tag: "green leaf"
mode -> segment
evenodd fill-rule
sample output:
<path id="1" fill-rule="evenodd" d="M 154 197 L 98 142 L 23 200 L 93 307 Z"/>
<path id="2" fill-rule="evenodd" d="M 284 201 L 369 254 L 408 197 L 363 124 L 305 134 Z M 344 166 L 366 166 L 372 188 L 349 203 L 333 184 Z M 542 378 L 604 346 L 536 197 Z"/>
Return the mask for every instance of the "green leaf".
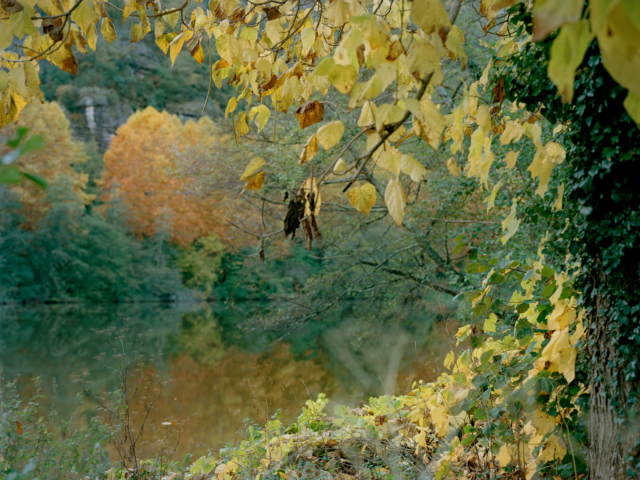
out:
<path id="1" fill-rule="evenodd" d="M 8 166 L 0 167 L 0 184 L 17 184 L 21 182 L 22 176 L 21 172 L 17 166 L 13 165 Z"/>
<path id="2" fill-rule="evenodd" d="M 21 154 L 25 154 L 33 151 L 38 150 L 44 149 L 45 145 L 42 136 L 38 135 L 34 135 L 29 138 L 24 144 L 21 149 Z"/>
<path id="3" fill-rule="evenodd" d="M 36 175 L 30 174 L 25 172 L 21 172 L 21 175 L 26 179 L 30 181 L 44 190 L 48 188 L 48 184 L 45 180 L 40 177 Z"/>
<path id="4" fill-rule="evenodd" d="M 17 130 L 15 138 L 8 141 L 7 140 L 7 145 L 12 148 L 17 148 L 21 141 L 24 137 L 28 131 L 28 129 L 24 127 L 19 127 Z"/>
<path id="5" fill-rule="evenodd" d="M 460 253 L 464 247 L 465 246 L 463 241 L 461 240 L 459 240 L 457 244 L 455 246 L 452 253 L 455 255 L 456 254 Z M 460 238 L 459 236 L 458 238 Z"/>

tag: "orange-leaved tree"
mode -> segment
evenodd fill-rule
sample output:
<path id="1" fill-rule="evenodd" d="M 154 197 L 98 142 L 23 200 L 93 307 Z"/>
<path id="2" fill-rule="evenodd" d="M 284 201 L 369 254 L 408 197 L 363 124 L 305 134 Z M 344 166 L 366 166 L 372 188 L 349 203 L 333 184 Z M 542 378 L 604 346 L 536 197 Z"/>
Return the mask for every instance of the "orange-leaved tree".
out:
<path id="1" fill-rule="evenodd" d="M 201 158 L 205 161 L 214 161 L 216 148 L 229 141 L 223 136 L 218 134 L 210 119 L 203 117 L 197 123 L 193 121 L 182 122 L 177 116 L 150 107 L 131 116 L 126 123 L 119 128 L 104 156 L 104 174 L 102 182 L 103 198 L 108 201 L 117 200 L 128 208 L 128 226 L 138 235 L 152 236 L 159 232 L 164 232 L 176 243 L 186 246 L 202 235 L 212 232 L 222 234 L 221 217 L 217 210 L 219 203 L 217 195 L 205 195 L 192 188 L 183 167 L 187 158 Z"/>
<path id="2" fill-rule="evenodd" d="M 78 172 L 73 168 L 87 160 L 82 144 L 73 139 L 69 122 L 60 106 L 56 103 L 48 103 L 40 104 L 29 104 L 22 113 L 17 124 L 9 126 L 2 130 L 2 135 L 8 138 L 14 137 L 18 129 L 27 127 L 28 131 L 27 136 L 41 135 L 43 141 L 44 149 L 39 149 L 20 156 L 16 163 L 19 168 L 24 172 L 44 178 L 51 185 L 55 185 L 64 178 L 69 181 L 75 194 L 86 204 L 94 198 L 84 190 L 88 179 L 86 174 Z M 47 192 L 30 182 L 23 182 L 10 187 L 16 191 L 23 206 L 23 212 L 28 224 L 36 223 L 50 207 L 45 200 Z M 0 155 L 5 154 L 9 147 L 3 144 L 0 147 Z"/>

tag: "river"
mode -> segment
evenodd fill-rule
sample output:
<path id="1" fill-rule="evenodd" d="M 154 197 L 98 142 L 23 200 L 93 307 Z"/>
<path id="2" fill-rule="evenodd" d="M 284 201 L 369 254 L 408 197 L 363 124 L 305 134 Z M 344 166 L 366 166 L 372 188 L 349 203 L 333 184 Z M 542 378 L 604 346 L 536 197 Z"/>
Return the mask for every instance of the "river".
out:
<path id="1" fill-rule="evenodd" d="M 79 408 L 76 424 L 94 411 L 92 400 L 85 397 L 79 405 L 78 395 L 84 386 L 97 396 L 118 386 L 118 377 L 107 367 L 117 365 L 108 339 L 118 344 L 117 334 L 127 328 L 127 355 L 139 344 L 142 357 L 147 358 L 147 379 L 162 383 L 162 392 L 147 423 L 154 435 L 163 435 L 163 428 L 177 428 L 181 434 L 174 457 L 180 458 L 189 453 L 196 456 L 239 439 L 245 421 L 260 422 L 279 414 L 284 422 L 296 419 L 303 402 L 324 392 L 333 403 L 356 406 L 374 395 L 406 391 L 415 380 L 431 380 L 440 370 L 443 356 L 449 348 L 443 322 L 435 323 L 435 312 L 418 312 L 403 321 L 368 322 L 348 316 L 314 321 L 286 335 L 284 340 L 273 342 L 282 336 L 239 327 L 264 305 L 252 301 L 233 305 L 181 303 L 173 304 L 144 303 L 109 305 L 43 305 L 35 307 L 0 306 L 0 368 L 5 381 L 16 379 L 21 395 L 26 399 L 35 393 L 34 379 L 39 376 L 48 399 L 42 403 L 46 411 L 56 410 L 60 419 L 67 419 Z M 131 373 L 131 383 L 139 381 Z"/>

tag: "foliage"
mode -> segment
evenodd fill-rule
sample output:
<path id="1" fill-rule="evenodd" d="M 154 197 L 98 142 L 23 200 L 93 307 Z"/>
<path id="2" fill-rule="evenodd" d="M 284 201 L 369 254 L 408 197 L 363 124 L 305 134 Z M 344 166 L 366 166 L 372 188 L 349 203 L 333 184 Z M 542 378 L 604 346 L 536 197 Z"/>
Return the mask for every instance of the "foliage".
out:
<path id="1" fill-rule="evenodd" d="M 42 478 L 59 479 L 73 479 L 87 476 L 91 478 L 102 473 L 107 465 L 105 446 L 109 437 L 108 430 L 94 418 L 89 418 L 85 427 L 74 427 L 80 420 L 80 404 L 70 421 L 59 420 L 54 411 L 43 417 L 42 404 L 47 399 L 41 390 L 40 378 L 35 379 L 36 395 L 27 402 L 23 401 L 17 393 L 15 382 L 6 382 L 3 378 L 0 387 L 0 478 L 4 480 L 22 480 Z"/>
<path id="2" fill-rule="evenodd" d="M 8 126 L 1 132 L 11 137 L 18 134 L 18 130 L 28 128 L 27 142 L 39 141 L 47 150 L 29 148 L 21 154 L 16 162 L 16 166 L 28 173 L 44 179 L 53 186 L 65 183 L 84 204 L 87 204 L 94 198 L 85 191 L 87 176 L 74 170 L 87 160 L 81 144 L 73 140 L 68 120 L 59 105 L 55 103 L 45 103 L 41 105 L 34 104 L 27 107 L 22 114 L 17 126 Z M 16 192 L 22 205 L 26 222 L 33 224 L 40 220 L 47 211 L 49 207 L 44 199 L 47 193 L 30 182 L 13 186 L 12 191 Z M 0 147 L 0 153 L 6 154 L 7 150 Z"/>
<path id="3" fill-rule="evenodd" d="M 33 136 L 22 144 L 20 144 L 29 130 L 23 127 L 17 129 L 15 138 L 7 140 L 6 145 L 10 150 L 3 155 L 0 160 L 0 185 L 11 184 L 19 184 L 25 179 L 32 182 L 41 188 L 46 188 L 47 184 L 44 180 L 37 176 L 21 170 L 19 166 L 12 164 L 22 155 L 34 150 L 41 149 L 43 145 L 41 136 Z"/>
<path id="4" fill-rule="evenodd" d="M 58 178 L 58 184 L 49 188 L 46 200 L 50 208 L 42 219 L 28 231 L 23 228 L 24 218 L 20 211 L 22 205 L 16 195 L 5 188 L 0 193 L 3 214 L 1 222 L 0 239 L 2 247 L 1 294 L 4 301 L 68 301 L 72 300 L 117 301 L 128 299 L 170 298 L 182 289 L 178 273 L 167 265 L 170 252 L 161 251 L 165 242 L 159 238 L 141 242 L 129 235 L 117 217 L 87 214 L 83 204 L 63 178 Z"/>
<path id="5" fill-rule="evenodd" d="M 636 128 L 621 112 L 622 87 L 629 90 L 622 105 L 635 121 L 639 117 L 640 11 L 633 1 L 533 1 L 533 36 L 513 29 L 508 17 L 486 48 L 495 50 L 498 67 L 522 51 L 560 29 L 549 44 L 548 74 L 566 103 L 574 97 L 575 76 L 594 36 L 598 39 L 589 67 L 603 66 L 621 87 L 610 88 L 617 118 L 601 130 L 592 120 L 577 138 L 562 133 L 584 119 L 558 126 L 554 112 L 546 124 L 537 105 L 519 103 L 519 92 L 507 106 L 504 77 L 491 82 L 491 63 L 470 81 L 451 89 L 453 77 L 469 65 L 465 31 L 456 25 L 462 1 L 452 0 L 447 11 L 439 0 L 356 2 L 348 0 L 271 2 L 241 5 L 237 0 L 211 0 L 209 8 L 181 6 L 163 11 L 158 3 L 127 3 L 122 18 L 134 18 L 129 39 L 135 44 L 153 29 L 157 44 L 174 61 L 184 46 L 201 65 L 213 39 L 220 59 L 211 64 L 209 91 L 224 80 L 237 91 L 226 107 L 236 145 L 254 129 L 263 142 L 271 119 L 275 147 L 278 117 L 297 105 L 298 126 L 315 131 L 291 143 L 299 148 L 296 173 L 290 156 L 251 155 L 239 179 L 245 193 L 263 201 L 259 256 L 265 258 L 265 245 L 280 231 L 293 238 L 300 227 L 310 248 L 322 239 L 317 217 L 339 198 L 338 209 L 367 215 L 379 210 L 387 223 L 412 231 L 414 241 L 429 235 L 416 230 L 409 206 L 422 203 L 420 189 L 428 171 L 412 150 L 432 149 L 436 158 L 444 144 L 452 154 L 445 164 L 453 177 L 463 172 L 473 181 L 471 211 L 483 208 L 477 198 L 484 188 L 486 209 L 501 217 L 502 233 L 491 232 L 497 249 L 487 253 L 457 237 L 453 253 L 468 252 L 467 273 L 486 277 L 478 283 L 465 276 L 448 253 L 449 237 L 444 238 L 445 257 L 424 241 L 419 250 L 438 266 L 439 282 L 402 272 L 399 276 L 469 301 L 474 323 L 458 331 L 462 340 L 468 336 L 471 346 L 455 363 L 454 374 L 427 388 L 423 406 L 421 389 L 392 408 L 417 405 L 417 424 L 399 426 L 400 434 L 386 443 L 400 449 L 407 437 L 419 447 L 428 434 L 446 436 L 450 413 L 464 428 L 445 443 L 449 453 L 438 459 L 438 477 L 478 476 L 475 468 L 502 476 L 560 475 L 577 477 L 583 473 L 582 450 L 571 438 L 584 440 L 578 423 L 587 386 L 575 371 L 576 351 L 583 346 L 585 314 L 601 328 L 599 304 L 591 295 L 606 293 L 604 307 L 622 310 L 634 342 L 638 334 L 627 280 L 615 275 L 611 286 L 578 285 L 582 291 L 574 291 L 574 270 L 586 267 L 589 280 L 608 282 L 595 274 L 596 267 L 610 271 L 632 250 L 631 243 L 618 250 L 617 235 L 637 231 L 637 219 L 605 236 L 601 229 L 627 222 L 615 217 L 617 204 L 631 198 L 637 211 L 636 193 L 609 201 L 625 178 L 610 180 L 611 160 L 582 164 L 564 184 L 553 173 L 567 159 L 566 142 L 576 140 L 578 158 L 589 157 L 592 146 L 606 158 L 620 153 L 629 160 L 632 156 L 625 144 Z M 3 3 L 11 28 L 3 43 L 11 45 L 14 35 L 24 43 L 4 56 L 3 126 L 16 119 L 25 102 L 41 100 L 35 61 L 44 56 L 63 70 L 76 74 L 78 63 L 72 50 L 96 49 L 98 22 L 104 39 L 112 42 L 116 35 L 106 2 L 49 3 L 33 6 L 9 0 Z M 202 220 L 190 221 L 199 209 L 161 201 L 154 211 L 167 228 L 150 223 L 144 197 L 159 186 L 176 190 L 176 180 L 163 174 L 177 165 L 166 157 L 182 144 L 159 141 L 143 143 L 157 163 L 140 172 L 127 173 L 145 162 L 125 162 L 120 178 L 106 170 L 106 190 L 122 191 L 126 203 L 132 205 L 133 225 L 146 236 L 162 232 L 185 245 L 205 231 Z M 312 411 L 321 408 L 322 400 L 302 413 L 301 425 L 312 430 L 266 430 L 257 442 L 250 427 L 249 439 L 213 470 L 220 479 L 237 474 L 254 475 L 254 468 L 271 475 L 272 447 L 283 446 L 274 459 L 290 461 L 291 441 L 319 442 L 318 433 L 332 430 Z M 524 3 L 517 0 L 482 0 L 479 5 L 487 33 L 501 20 L 502 8 Z M 579 197 L 569 210 L 599 217 L 562 232 L 564 192 L 565 188 Z M 358 118 L 325 118 L 317 99 L 330 94 L 339 99 L 335 106 L 359 113 Z M 570 236 L 574 257 L 570 257 L 561 240 L 548 254 L 540 231 Z M 264 215 L 266 202 L 277 204 L 285 224 L 281 230 L 269 230 Z M 539 244 L 537 259 L 519 255 L 522 247 Z M 602 347 L 617 349 L 616 341 L 604 326 Z M 600 192 L 591 190 L 591 175 L 607 178 Z M 384 265 L 403 248 L 368 266 L 394 272 Z M 614 257 L 598 264 L 601 242 Z M 612 132 L 617 147 L 604 147 L 603 132 Z M 593 90 L 589 89 L 576 110 L 584 114 Z M 106 162 L 115 164 L 129 152 L 123 147 Z M 282 202 L 263 196 L 284 190 L 288 193 Z M 136 179 L 136 187 L 118 183 L 111 178 Z M 600 354 L 598 367 L 608 372 L 607 357 Z M 533 89 L 549 86 L 534 75 Z M 135 118 L 141 131 L 151 122 L 139 122 L 149 111 Z M 628 265 L 636 281 L 637 258 Z M 137 153 L 141 142 L 131 141 L 128 148 Z M 334 304 L 349 293 L 345 290 L 331 299 Z M 152 179 L 148 188 L 141 188 L 141 177 Z M 180 128 L 175 120 L 163 137 Z M 606 379 L 605 386 L 617 386 L 618 378 Z M 345 185 L 341 193 L 331 191 L 330 185 Z M 347 429 L 346 436 L 359 437 L 360 431 Z M 430 430 L 418 419 L 431 417 Z M 306 319 L 315 318 L 325 310 L 316 309 Z M 601 438 L 591 443 L 592 458 Z M 376 413 L 391 414 L 394 409 L 384 407 Z M 448 406 L 465 400 L 456 412 Z M 589 204 L 599 195 L 602 205 Z M 456 383 L 463 389 L 456 401 Z M 625 377 L 625 389 L 635 384 Z"/>
<path id="6" fill-rule="evenodd" d="M 209 234 L 216 230 L 220 233 L 220 222 L 213 213 L 217 203 L 215 198 L 188 191 L 180 174 L 181 164 L 185 158 L 207 157 L 215 145 L 223 145 L 226 140 L 222 135 L 216 133 L 212 122 L 204 116 L 196 123 L 192 121 L 184 123 L 176 116 L 149 108 L 130 116 L 128 122 L 119 128 L 104 156 L 104 173 L 102 181 L 103 199 L 107 202 L 116 199 L 128 208 L 129 216 L 126 222 L 134 233 L 150 237 L 158 233 L 165 234 L 174 242 L 184 246 L 191 244 L 196 238 Z"/>
<path id="7" fill-rule="evenodd" d="M 633 112 L 625 113 L 627 98 L 631 96 L 608 73 L 606 59 L 600 59 L 595 43 L 590 45 L 578 70 L 575 82 L 574 105 L 562 105 L 555 95 L 554 86 L 540 73 L 540 67 L 554 60 L 552 40 L 536 45 L 530 45 L 512 58 L 512 62 L 502 73 L 509 88 L 507 95 L 536 109 L 543 104 L 548 107 L 541 112 L 548 118 L 571 125 L 566 137 L 570 144 L 568 154 L 571 159 L 566 176 L 566 192 L 575 204 L 575 212 L 563 237 L 580 265 L 577 271 L 577 286 L 583 293 L 583 303 L 591 319 L 588 357 L 583 368 L 587 373 L 593 369 L 591 379 L 594 402 L 600 395 L 613 399 L 606 423 L 620 425 L 619 441 L 629 470 L 621 475 L 637 473 L 640 467 L 634 457 L 639 447 L 638 442 L 630 432 L 637 430 L 638 386 L 640 375 L 637 360 L 639 333 L 636 291 L 632 284 L 640 275 L 639 259 L 634 246 L 637 242 L 639 199 L 636 186 L 627 174 L 640 148 Z M 514 18 L 528 24 L 528 11 L 520 10 Z M 591 359 L 606 357 L 605 365 L 591 366 Z M 519 80 L 523 74 L 527 76 L 526 83 Z M 601 341 L 606 337 L 609 345 Z M 601 99 L 594 103 L 591 98 Z M 592 411 L 592 420 L 597 414 Z"/>
<path id="8" fill-rule="evenodd" d="M 82 96 L 86 89 L 98 86 L 108 92 L 107 100 L 112 107 L 120 104 L 132 107 L 134 111 L 141 110 L 149 106 L 172 113 L 185 113 L 200 112 L 206 99 L 209 80 L 207 66 L 198 64 L 185 56 L 178 57 L 172 67 L 170 60 L 155 46 L 151 37 L 145 37 L 140 44 L 129 43 L 128 35 L 130 28 L 130 21 L 123 25 L 118 22 L 113 22 L 120 36 L 110 44 L 100 38 L 97 43 L 98 55 L 86 55 L 78 56 L 78 69 L 82 75 L 75 76 L 48 63 L 41 63 L 40 78 L 42 82 L 41 87 L 46 100 L 60 102 L 71 115 L 82 113 L 81 104 Z M 220 116 L 230 94 L 228 86 L 221 89 L 213 91 L 204 114 Z M 119 1 L 109 3 L 120 5 Z M 216 52 L 212 51 L 215 59 Z"/>

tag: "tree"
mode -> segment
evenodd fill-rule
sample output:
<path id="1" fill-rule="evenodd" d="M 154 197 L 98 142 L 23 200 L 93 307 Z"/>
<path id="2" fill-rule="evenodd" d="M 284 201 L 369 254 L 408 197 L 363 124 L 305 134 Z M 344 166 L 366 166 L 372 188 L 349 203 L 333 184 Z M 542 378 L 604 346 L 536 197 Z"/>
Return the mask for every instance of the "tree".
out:
<path id="1" fill-rule="evenodd" d="M 103 197 L 107 202 L 116 198 L 128 208 L 128 224 L 134 233 L 150 237 L 159 232 L 164 232 L 175 242 L 186 247 L 198 237 L 222 230 L 220 219 L 216 215 L 218 201 L 215 197 L 203 195 L 198 192 L 190 191 L 184 177 L 183 164 L 187 158 L 211 158 L 213 150 L 227 142 L 223 135 L 217 134 L 210 120 L 204 117 L 197 122 L 190 121 L 184 123 L 176 116 L 150 107 L 131 116 L 127 122 L 119 128 L 104 156 L 104 173 L 102 183 Z"/>
<path id="2" fill-rule="evenodd" d="M 640 149 L 636 115 L 628 106 L 635 103 L 633 90 L 627 91 L 617 83 L 617 73 L 608 68 L 607 58 L 600 58 L 595 42 L 589 37 L 584 40 L 584 58 L 575 58 L 574 67 L 580 72 L 564 86 L 574 95 L 572 103 L 566 103 L 570 98 L 556 96 L 556 86 L 539 71 L 545 65 L 550 73 L 558 68 L 553 63 L 563 61 L 555 45 L 564 39 L 575 26 L 569 23 L 558 35 L 537 44 L 531 44 L 513 57 L 511 66 L 503 71 L 505 85 L 509 85 L 508 96 L 526 104 L 529 109 L 542 111 L 549 120 L 570 125 L 568 136 L 571 146 L 568 155 L 566 178 L 566 196 L 576 207 L 568 228 L 565 243 L 580 262 L 576 285 L 582 292 L 581 300 L 590 318 L 589 361 L 591 396 L 589 415 L 589 433 L 592 445 L 589 453 L 590 477 L 596 479 L 623 479 L 639 473 L 640 467 L 636 457 L 640 446 L 637 436 L 639 404 L 640 372 L 637 353 L 640 346 L 640 320 L 637 306 L 640 302 L 637 285 L 640 280 L 640 257 L 637 250 L 640 203 L 639 192 L 628 172 L 632 170 Z M 513 24 L 521 20 L 528 33 L 532 32 L 533 25 L 530 12 L 520 8 L 514 15 Z M 610 15 L 620 15 L 621 4 Z"/>
<path id="3" fill-rule="evenodd" d="M 42 104 L 31 104 L 24 109 L 16 126 L 10 126 L 3 129 L 2 134 L 14 137 L 18 128 L 28 128 L 27 140 L 36 136 L 42 137 L 43 148 L 21 155 L 15 164 L 23 171 L 43 178 L 54 187 L 62 182 L 70 182 L 70 188 L 83 204 L 87 204 L 95 197 L 85 192 L 87 176 L 78 172 L 74 167 L 78 167 L 87 160 L 82 144 L 73 139 L 68 120 L 59 105 L 55 103 L 46 103 Z M 11 187 L 17 194 L 22 205 L 25 221 L 33 225 L 40 220 L 50 207 L 46 200 L 46 192 L 33 183 L 22 183 Z M 1 145 L 0 154 L 8 152 L 8 147 Z"/>

